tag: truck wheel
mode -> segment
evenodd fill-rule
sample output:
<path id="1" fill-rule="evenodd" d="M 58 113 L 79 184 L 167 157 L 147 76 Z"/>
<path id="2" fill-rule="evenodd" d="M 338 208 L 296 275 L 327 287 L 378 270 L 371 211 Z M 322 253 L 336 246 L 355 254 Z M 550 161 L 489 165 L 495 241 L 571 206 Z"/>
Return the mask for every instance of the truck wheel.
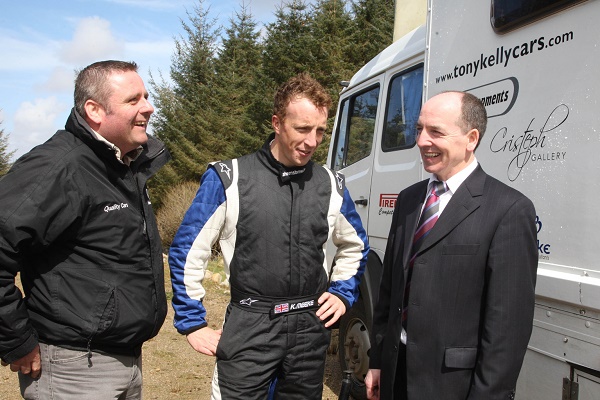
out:
<path id="1" fill-rule="evenodd" d="M 366 400 L 366 388 L 364 383 L 364 379 L 368 371 L 369 363 L 368 352 L 370 348 L 370 339 L 367 319 L 363 304 L 360 300 L 340 322 L 339 333 L 339 358 L 342 371 L 352 371 L 351 380 L 351 396 L 356 400 Z"/>

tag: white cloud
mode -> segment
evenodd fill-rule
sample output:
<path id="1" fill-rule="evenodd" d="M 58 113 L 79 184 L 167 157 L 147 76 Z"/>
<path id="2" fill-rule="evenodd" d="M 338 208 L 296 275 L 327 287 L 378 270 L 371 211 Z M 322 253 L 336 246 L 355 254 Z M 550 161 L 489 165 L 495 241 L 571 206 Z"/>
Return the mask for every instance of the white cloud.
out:
<path id="1" fill-rule="evenodd" d="M 37 70 L 45 69 L 49 65 L 54 65 L 57 61 L 54 52 L 56 47 L 55 43 L 48 41 L 42 41 L 30 42 L 14 38 L 7 35 L 0 35 L 0 49 L 2 49 L 2 62 L 0 62 L 0 71 L 14 71 Z"/>
<path id="2" fill-rule="evenodd" d="M 14 147 L 19 149 L 18 153 L 21 154 L 28 151 L 32 147 L 43 142 L 55 133 L 56 127 L 61 125 L 56 119 L 70 108 L 56 97 L 52 96 L 47 98 L 37 98 L 32 102 L 22 102 L 14 117 L 14 129 L 11 135 L 11 141 Z"/>
<path id="3" fill-rule="evenodd" d="M 171 64 L 171 60 L 175 47 L 172 39 L 164 39 L 159 41 L 133 42 L 129 42 L 125 44 L 126 59 L 134 61 L 139 65 L 139 73 L 146 82 L 148 75 L 148 71 L 152 71 L 153 76 L 158 77 L 159 70 L 164 74 L 168 76 Z"/>
<path id="4" fill-rule="evenodd" d="M 54 68 L 50 73 L 48 79 L 42 84 L 36 86 L 35 88 L 50 92 L 61 92 L 72 93 L 74 88 L 74 82 L 76 75 L 74 68 L 68 68 L 63 66 L 59 66 Z"/>
<path id="5" fill-rule="evenodd" d="M 81 20 L 78 24 L 71 42 L 65 42 L 60 51 L 61 59 L 69 64 L 80 65 L 84 66 L 100 59 L 117 58 L 121 58 L 124 48 L 123 43 L 114 36 L 111 30 L 111 22 L 97 17 L 89 17 Z"/>

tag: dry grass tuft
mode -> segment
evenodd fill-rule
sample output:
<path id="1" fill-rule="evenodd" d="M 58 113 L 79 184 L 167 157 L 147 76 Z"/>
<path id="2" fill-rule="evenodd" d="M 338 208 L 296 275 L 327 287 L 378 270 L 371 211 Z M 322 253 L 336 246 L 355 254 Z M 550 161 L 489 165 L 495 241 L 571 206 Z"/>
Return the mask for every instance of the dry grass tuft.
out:
<path id="1" fill-rule="evenodd" d="M 163 206 L 157 211 L 156 216 L 158 228 L 165 249 L 168 249 L 181 223 L 185 214 L 192 202 L 198 189 L 198 182 L 184 182 L 174 187 L 166 196 L 163 202 Z"/>

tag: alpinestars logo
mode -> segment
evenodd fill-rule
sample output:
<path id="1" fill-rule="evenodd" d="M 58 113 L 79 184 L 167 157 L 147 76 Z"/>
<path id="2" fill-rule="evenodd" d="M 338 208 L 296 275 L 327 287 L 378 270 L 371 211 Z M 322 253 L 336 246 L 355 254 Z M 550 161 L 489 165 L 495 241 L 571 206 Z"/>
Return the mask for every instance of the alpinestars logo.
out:
<path id="1" fill-rule="evenodd" d="M 343 187 L 343 183 L 344 179 L 337 171 L 335 174 L 337 180 L 338 188 L 341 190 Z"/>
<path id="2" fill-rule="evenodd" d="M 221 167 L 221 172 L 224 172 L 227 176 L 230 180 L 231 179 L 230 172 L 231 174 L 231 170 L 226 164 L 222 163 L 219 163 L 219 164 Z"/>
<path id="3" fill-rule="evenodd" d="M 254 299 L 248 298 L 239 301 L 239 304 L 247 306 L 252 306 L 252 303 L 259 301 Z"/>

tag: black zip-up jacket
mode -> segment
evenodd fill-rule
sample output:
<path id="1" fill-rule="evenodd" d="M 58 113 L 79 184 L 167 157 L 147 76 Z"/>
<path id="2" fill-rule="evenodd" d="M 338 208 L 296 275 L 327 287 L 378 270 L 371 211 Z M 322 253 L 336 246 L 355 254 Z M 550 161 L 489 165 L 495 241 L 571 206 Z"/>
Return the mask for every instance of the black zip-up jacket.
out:
<path id="1" fill-rule="evenodd" d="M 146 181 L 171 158 L 161 141 L 150 136 L 139 157 L 128 166 L 120 162 L 107 144 L 97 140 L 72 110 L 64 130 L 58 131 L 51 139 L 22 156 L 0 181 L 0 357 L 6 362 L 12 362 L 30 353 L 39 342 L 71 348 L 118 354 L 139 354 L 143 342 L 157 335 L 166 315 L 166 300 L 164 287 L 162 249 L 155 219 L 146 188 Z M 24 299 L 15 284 L 15 276 L 19 271 L 25 295 Z"/>

